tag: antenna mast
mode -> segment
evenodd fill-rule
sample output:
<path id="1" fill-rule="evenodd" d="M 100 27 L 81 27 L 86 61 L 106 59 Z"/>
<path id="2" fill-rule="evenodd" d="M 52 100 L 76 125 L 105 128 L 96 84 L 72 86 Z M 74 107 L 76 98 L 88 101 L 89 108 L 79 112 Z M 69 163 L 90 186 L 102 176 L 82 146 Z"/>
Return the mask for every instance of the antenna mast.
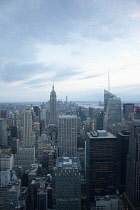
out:
<path id="1" fill-rule="evenodd" d="M 109 69 L 108 70 L 108 90 L 110 93 L 110 80 Z"/>

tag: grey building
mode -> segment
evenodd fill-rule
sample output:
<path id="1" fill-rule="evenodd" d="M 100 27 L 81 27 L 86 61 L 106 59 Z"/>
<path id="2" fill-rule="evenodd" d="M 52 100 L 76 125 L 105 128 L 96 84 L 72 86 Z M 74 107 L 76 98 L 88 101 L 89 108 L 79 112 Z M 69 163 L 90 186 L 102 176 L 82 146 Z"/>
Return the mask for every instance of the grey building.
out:
<path id="1" fill-rule="evenodd" d="M 14 156 L 14 164 L 18 166 L 23 166 L 23 169 L 26 170 L 30 169 L 32 163 L 33 165 L 35 162 L 35 147 L 31 146 L 33 147 L 29 146 L 20 146 L 17 152 Z"/>
<path id="2" fill-rule="evenodd" d="M 31 146 L 35 144 L 35 142 L 33 140 L 32 125 L 32 115 L 30 110 L 28 109 L 27 108 L 24 112 L 24 124 L 23 129 L 24 127 L 24 132 L 23 145 Z"/>
<path id="3" fill-rule="evenodd" d="M 57 157 L 55 172 L 55 179 L 56 199 L 56 209 L 59 210 L 66 210 L 64 209 L 71 210 L 80 210 L 81 208 L 81 176 L 80 169 L 81 171 L 79 158 L 75 157 L 59 157 L 58 159 Z"/>
<path id="4" fill-rule="evenodd" d="M 50 124 L 57 124 L 57 115 L 56 102 L 57 102 L 56 93 L 54 89 L 54 85 L 53 84 L 52 90 L 50 94 Z"/>
<path id="5" fill-rule="evenodd" d="M 123 115 L 125 120 L 128 120 L 130 118 L 129 115 L 130 113 L 134 113 L 134 103 L 127 103 L 123 104 Z"/>
<path id="6" fill-rule="evenodd" d="M 59 156 L 62 156 L 75 157 L 77 152 L 77 116 L 73 115 L 59 115 L 58 124 L 58 140 L 59 152 Z"/>
<path id="7" fill-rule="evenodd" d="M 4 145 L 5 146 L 9 145 L 8 144 L 8 137 L 7 126 L 6 119 L 2 118 L 0 118 L 0 146 Z"/>

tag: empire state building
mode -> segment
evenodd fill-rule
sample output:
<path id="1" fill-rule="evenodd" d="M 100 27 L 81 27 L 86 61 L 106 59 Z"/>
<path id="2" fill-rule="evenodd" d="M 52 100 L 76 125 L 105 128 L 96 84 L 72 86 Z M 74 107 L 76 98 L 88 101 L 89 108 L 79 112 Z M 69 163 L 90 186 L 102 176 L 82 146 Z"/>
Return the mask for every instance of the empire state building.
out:
<path id="1" fill-rule="evenodd" d="M 57 124 L 57 118 L 56 103 L 57 99 L 56 98 L 56 93 L 54 89 L 54 84 L 52 87 L 52 90 L 50 94 L 50 124 Z"/>

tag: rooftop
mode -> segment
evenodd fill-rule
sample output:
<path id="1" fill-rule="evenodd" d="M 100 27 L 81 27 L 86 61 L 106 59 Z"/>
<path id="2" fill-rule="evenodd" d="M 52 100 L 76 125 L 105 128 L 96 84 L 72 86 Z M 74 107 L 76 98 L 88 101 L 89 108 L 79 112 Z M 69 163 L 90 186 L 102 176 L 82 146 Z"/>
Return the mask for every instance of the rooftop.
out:
<path id="1" fill-rule="evenodd" d="M 77 118 L 77 116 L 75 115 L 59 115 L 59 118 Z"/>
<path id="2" fill-rule="evenodd" d="M 91 139 L 97 138 L 96 139 L 98 138 L 99 139 L 102 138 L 100 139 L 105 138 L 118 138 L 116 137 L 112 134 L 111 133 L 104 130 L 96 130 L 98 131 L 93 131 L 87 132 L 88 137 Z"/>
<path id="3" fill-rule="evenodd" d="M 80 169 L 80 165 L 79 158 L 75 157 L 59 157 L 58 159 L 57 157 L 56 168 L 59 169 Z"/>
<path id="4" fill-rule="evenodd" d="M 114 199 L 118 199 L 116 195 L 107 195 L 103 196 L 96 196 L 95 199 L 97 201 L 108 201 Z"/>

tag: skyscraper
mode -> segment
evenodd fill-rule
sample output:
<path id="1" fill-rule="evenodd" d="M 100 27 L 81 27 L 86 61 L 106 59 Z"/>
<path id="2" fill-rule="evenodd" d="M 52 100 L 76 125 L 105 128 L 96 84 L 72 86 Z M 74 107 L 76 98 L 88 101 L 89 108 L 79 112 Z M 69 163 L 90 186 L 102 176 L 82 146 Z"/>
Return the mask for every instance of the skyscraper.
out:
<path id="1" fill-rule="evenodd" d="M 130 131 L 126 131 L 125 129 L 125 131 L 117 133 L 117 136 L 119 144 L 120 162 L 120 190 L 121 194 L 123 192 L 125 192 L 126 178 L 126 163 L 128 151 L 129 145 L 129 141 Z"/>
<path id="2" fill-rule="evenodd" d="M 106 90 L 104 90 L 104 113 L 105 115 L 108 104 L 108 100 L 114 97 L 115 95 Z"/>
<path id="3" fill-rule="evenodd" d="M 116 137 L 110 133 L 105 131 L 106 130 L 99 130 L 95 131 L 87 132 L 86 145 L 86 174 L 88 190 L 88 195 L 89 201 L 93 201 L 95 196 L 102 195 L 115 194 L 119 179 L 119 174 L 118 147 L 118 142 Z"/>
<path id="4" fill-rule="evenodd" d="M 128 120 L 129 117 L 130 119 L 129 115 L 130 113 L 134 113 L 134 104 L 132 103 L 127 103 L 123 104 L 123 115 L 125 120 Z"/>
<path id="5" fill-rule="evenodd" d="M 113 124 L 117 124 L 122 122 L 122 118 L 121 103 L 121 99 L 116 97 L 116 96 L 109 92 L 105 90 L 104 93 L 104 129 L 108 131 L 108 127 Z"/>
<path id="6" fill-rule="evenodd" d="M 7 126 L 6 119 L 2 118 L 0 118 L 0 146 L 5 145 L 3 146 L 7 146 L 8 142 L 8 137 Z"/>
<path id="7" fill-rule="evenodd" d="M 133 123 L 132 129 L 129 140 L 129 150 L 127 158 L 127 167 L 126 184 L 126 196 L 128 203 L 129 210 L 130 209 L 139 209 L 140 207 L 140 120 L 134 120 Z"/>
<path id="8" fill-rule="evenodd" d="M 77 150 L 77 116 L 71 115 L 59 115 L 58 124 L 58 136 L 59 154 L 61 156 L 65 156 L 72 157 L 76 156 Z"/>
<path id="9" fill-rule="evenodd" d="M 56 103 L 57 99 L 56 98 L 56 93 L 54 89 L 54 84 L 52 87 L 52 90 L 50 94 L 50 124 L 57 124 L 57 116 Z"/>
<path id="10" fill-rule="evenodd" d="M 66 157 L 59 157 L 56 162 L 55 175 L 56 196 L 56 209 L 59 210 L 67 210 L 65 209 L 80 210 L 81 208 L 81 176 L 80 169 L 81 171 L 79 158 L 75 157 L 70 157 L 72 158 Z"/>
<path id="11" fill-rule="evenodd" d="M 24 112 L 24 126 L 23 124 L 24 132 L 23 145 L 25 145 L 29 146 L 34 145 L 34 142 L 32 142 L 32 118 L 31 111 L 28 109 L 27 108 Z"/>

